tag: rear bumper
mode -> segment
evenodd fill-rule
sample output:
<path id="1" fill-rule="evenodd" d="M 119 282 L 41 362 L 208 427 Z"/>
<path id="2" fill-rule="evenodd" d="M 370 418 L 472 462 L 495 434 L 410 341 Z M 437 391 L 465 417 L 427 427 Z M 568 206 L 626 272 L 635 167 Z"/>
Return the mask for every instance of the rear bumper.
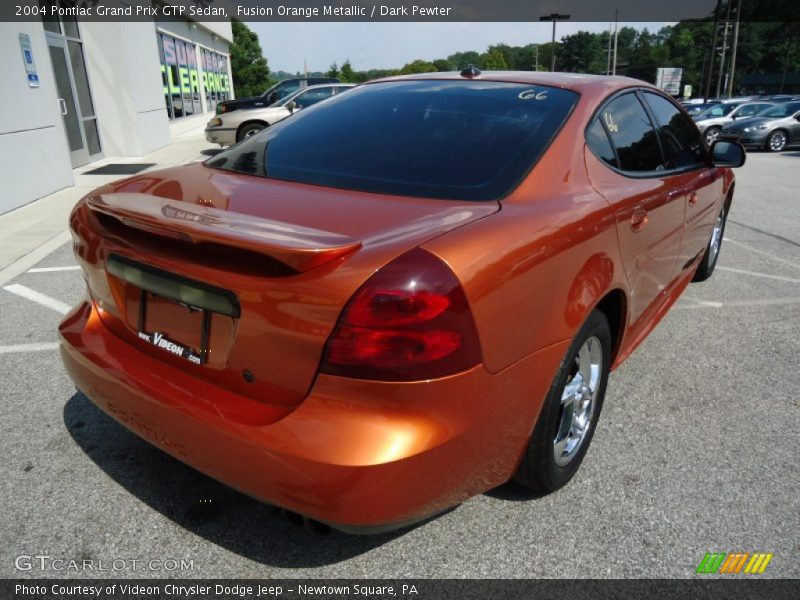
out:
<path id="1" fill-rule="evenodd" d="M 104 412 L 147 441 L 189 465 L 249 495 L 351 532 L 407 523 L 435 514 L 506 481 L 512 474 L 524 448 L 552 376 L 569 342 L 553 345 L 492 376 L 481 365 L 453 376 L 428 382 L 391 383 L 362 381 L 319 375 L 306 399 L 292 410 L 248 399 L 194 378 L 133 348 L 105 328 L 92 304 L 84 303 L 67 316 L 60 326 L 62 359 L 77 386 Z"/>

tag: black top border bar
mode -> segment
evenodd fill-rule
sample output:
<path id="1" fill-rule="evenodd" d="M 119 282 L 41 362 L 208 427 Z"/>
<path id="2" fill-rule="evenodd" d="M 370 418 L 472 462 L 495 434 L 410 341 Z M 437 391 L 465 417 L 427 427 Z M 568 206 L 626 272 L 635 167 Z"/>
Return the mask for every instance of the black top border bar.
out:
<path id="1" fill-rule="evenodd" d="M 667 2 L 654 2 L 647 0 L 484 0 L 357 0 L 331 1 L 299 0 L 271 1 L 246 0 L 3 0 L 0 4 L 0 21 L 19 22 L 75 17 L 80 21 L 116 22 L 166 20 L 223 21 L 318 22 L 534 22 L 553 20 L 554 15 L 560 20 L 609 23 L 616 19 L 621 22 L 674 22 L 682 20 L 713 20 L 718 8 L 721 15 L 727 14 L 727 3 L 731 3 L 731 20 L 740 8 L 740 21 L 778 21 L 792 25 L 800 23 L 800 2 L 796 0 L 671 0 Z"/>

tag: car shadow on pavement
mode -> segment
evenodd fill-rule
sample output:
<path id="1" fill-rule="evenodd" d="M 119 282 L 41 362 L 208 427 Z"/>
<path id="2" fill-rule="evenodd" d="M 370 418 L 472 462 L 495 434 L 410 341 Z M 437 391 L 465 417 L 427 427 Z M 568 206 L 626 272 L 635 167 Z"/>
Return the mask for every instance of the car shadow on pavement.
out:
<path id="1" fill-rule="evenodd" d="M 484 495 L 500 500 L 526 502 L 539 499 L 547 495 L 523 486 L 513 481 L 509 481 L 484 493 Z"/>
<path id="2" fill-rule="evenodd" d="M 217 545 L 257 562 L 281 568 L 316 567 L 340 562 L 372 550 L 424 523 L 388 533 L 365 536 L 351 535 L 336 531 L 326 535 L 315 534 L 291 524 L 278 509 L 248 497 L 218 482 L 173 458 L 129 431 L 101 411 L 82 392 L 76 392 L 66 403 L 63 414 L 65 426 L 74 440 L 87 456 L 113 480 L 139 499 L 185 529 Z"/>

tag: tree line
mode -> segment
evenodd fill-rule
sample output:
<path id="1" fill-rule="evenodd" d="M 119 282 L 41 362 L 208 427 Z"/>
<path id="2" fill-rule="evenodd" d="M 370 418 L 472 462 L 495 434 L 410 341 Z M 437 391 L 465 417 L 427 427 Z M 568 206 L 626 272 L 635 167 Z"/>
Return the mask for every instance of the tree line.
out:
<path id="1" fill-rule="evenodd" d="M 336 77 L 343 82 L 358 83 L 385 76 L 459 70 L 470 64 L 484 70 L 549 70 L 551 54 L 555 48 L 557 71 L 602 74 L 609 73 L 611 63 L 610 50 L 613 46 L 613 37 L 609 30 L 598 33 L 583 31 L 564 36 L 553 45 L 549 43 L 514 46 L 501 43 L 489 46 L 485 51 L 467 50 L 436 59 L 416 59 L 396 69 L 356 70 L 348 59 L 340 64 L 333 62 L 327 72 L 315 72 L 308 75 Z M 712 18 L 707 20 L 685 21 L 662 28 L 655 32 L 626 26 L 618 30 L 616 73 L 654 83 L 658 67 L 683 67 L 682 83 L 691 85 L 696 96 L 708 82 L 713 96 L 718 80 L 725 80 L 727 65 L 719 77 L 723 24 L 718 26 Z M 800 29 L 797 23 L 742 21 L 739 27 L 735 75 L 733 90 L 740 91 L 742 77 L 749 74 L 800 73 Z M 271 74 L 250 62 L 238 68 L 233 50 L 244 45 L 237 41 L 237 30 L 246 29 L 252 37 L 256 37 L 245 25 L 234 22 L 234 43 L 230 48 L 236 94 L 241 97 L 266 89 L 272 80 L 303 75 L 280 72 Z M 712 60 L 711 48 L 715 27 L 718 31 L 716 60 Z M 259 71 L 257 82 L 252 79 L 253 71 Z M 252 50 L 253 40 L 248 38 L 247 46 Z M 729 27 L 728 47 L 732 40 Z"/>

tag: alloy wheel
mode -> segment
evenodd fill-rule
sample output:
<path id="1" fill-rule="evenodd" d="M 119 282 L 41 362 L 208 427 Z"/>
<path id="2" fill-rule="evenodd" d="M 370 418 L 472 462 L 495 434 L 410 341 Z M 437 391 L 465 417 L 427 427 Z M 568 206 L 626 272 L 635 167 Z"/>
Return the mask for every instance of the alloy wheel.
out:
<path id="1" fill-rule="evenodd" d="M 603 349 L 600 340 L 592 335 L 585 341 L 579 350 L 569 373 L 562 395 L 558 425 L 553 443 L 553 451 L 556 464 L 563 466 L 569 463 L 579 451 L 590 429 L 596 405 L 601 381 L 603 364 Z"/>
<path id="2" fill-rule="evenodd" d="M 769 144 L 770 150 L 777 152 L 783 150 L 786 144 L 787 140 L 786 134 L 781 131 L 777 131 L 772 133 L 769 139 Z"/>
<path id="3" fill-rule="evenodd" d="M 712 231 L 712 235 L 709 246 L 709 264 L 714 266 L 721 246 L 723 227 L 724 229 L 725 213 L 725 209 L 723 209 L 718 216 Z"/>
<path id="4" fill-rule="evenodd" d="M 706 140 L 708 145 L 711 146 L 715 142 L 719 140 L 720 136 L 720 130 L 716 128 L 710 128 L 706 133 Z"/>

